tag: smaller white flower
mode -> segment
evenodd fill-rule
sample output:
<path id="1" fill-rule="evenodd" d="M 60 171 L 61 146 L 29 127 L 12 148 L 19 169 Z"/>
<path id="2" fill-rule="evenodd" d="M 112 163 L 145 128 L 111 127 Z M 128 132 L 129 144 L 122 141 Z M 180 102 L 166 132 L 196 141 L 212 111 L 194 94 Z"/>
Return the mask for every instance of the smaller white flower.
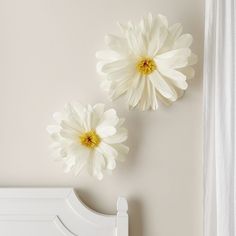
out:
<path id="1" fill-rule="evenodd" d="M 86 168 L 89 174 L 100 180 L 103 178 L 103 172 L 113 170 L 116 166 L 116 160 L 123 161 L 129 150 L 127 146 L 123 144 L 127 139 L 128 135 L 126 129 L 122 127 L 124 120 L 118 117 L 116 112 L 114 109 L 104 110 L 105 104 L 100 104 L 83 106 L 78 103 L 71 103 L 66 105 L 63 112 L 53 114 L 57 124 L 49 127 L 47 129 L 53 140 L 53 149 L 57 158 L 61 159 L 65 163 L 66 167 L 65 172 L 69 172 L 73 169 L 76 175 L 78 175 L 82 169 Z"/>

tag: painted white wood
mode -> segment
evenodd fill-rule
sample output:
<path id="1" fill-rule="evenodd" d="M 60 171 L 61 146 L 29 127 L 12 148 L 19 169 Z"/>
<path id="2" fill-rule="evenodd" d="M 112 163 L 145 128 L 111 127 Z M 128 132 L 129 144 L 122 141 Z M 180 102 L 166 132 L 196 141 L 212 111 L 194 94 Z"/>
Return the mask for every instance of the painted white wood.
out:
<path id="1" fill-rule="evenodd" d="M 127 202 L 125 198 L 119 198 L 117 202 L 117 212 L 118 210 L 117 217 L 117 235 L 128 236 L 128 230 L 127 232 L 128 226 L 128 213 L 127 215 L 128 206 Z"/>
<path id="2" fill-rule="evenodd" d="M 125 198 L 119 198 L 117 202 L 117 215 L 104 215 L 96 212 L 86 207 L 76 195 L 73 189 L 69 188 L 0 188 L 0 235 L 3 236 L 81 236 L 128 236 L 128 216 L 127 212 L 128 208 L 127 202 Z"/>

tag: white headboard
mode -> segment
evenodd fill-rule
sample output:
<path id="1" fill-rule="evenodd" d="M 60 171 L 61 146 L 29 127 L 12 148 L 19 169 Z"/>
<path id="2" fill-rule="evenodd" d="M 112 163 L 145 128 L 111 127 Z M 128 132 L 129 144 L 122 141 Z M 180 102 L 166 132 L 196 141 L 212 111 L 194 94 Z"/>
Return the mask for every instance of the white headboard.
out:
<path id="1" fill-rule="evenodd" d="M 125 198 L 119 198 L 117 202 L 117 215 L 103 215 L 95 212 L 85 206 L 77 197 L 73 189 L 69 188 L 0 188 L 0 235 L 3 236 L 128 236 L 128 216 L 127 212 L 128 208 L 127 202 Z"/>

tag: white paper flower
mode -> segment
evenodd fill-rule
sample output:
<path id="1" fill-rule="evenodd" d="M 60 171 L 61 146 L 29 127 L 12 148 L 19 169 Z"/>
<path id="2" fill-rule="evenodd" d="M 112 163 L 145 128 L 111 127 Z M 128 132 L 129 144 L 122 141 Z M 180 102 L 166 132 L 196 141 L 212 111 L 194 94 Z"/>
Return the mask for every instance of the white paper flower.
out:
<path id="1" fill-rule="evenodd" d="M 48 130 L 53 140 L 53 148 L 57 157 L 64 161 L 66 165 L 65 173 L 73 169 L 77 176 L 83 168 L 87 168 L 89 174 L 101 180 L 103 177 L 103 171 L 108 170 L 113 170 L 116 166 L 116 161 L 118 160 L 122 161 L 128 152 L 129 148 L 122 143 L 127 140 L 127 130 L 122 127 L 125 119 L 120 119 L 114 109 L 104 110 L 104 104 L 98 104 L 94 106 L 89 105 L 85 107 L 77 103 L 67 104 L 63 112 L 54 114 L 54 118 L 58 124 L 48 127 Z"/>
<path id="2" fill-rule="evenodd" d="M 176 101 L 182 91 L 186 90 L 188 86 L 186 80 L 190 78 L 194 77 L 194 70 L 191 66 L 196 63 L 197 59 L 190 49 L 193 39 L 190 34 L 182 34 L 182 28 L 181 24 L 175 24 L 169 27 L 166 17 L 159 15 L 154 18 L 149 14 L 143 18 L 139 24 L 135 25 L 130 22 L 126 25 L 119 25 L 122 34 L 120 37 L 112 35 L 105 36 L 105 41 L 109 49 L 97 52 L 96 56 L 100 60 L 97 65 L 97 70 L 104 76 L 102 87 L 109 92 L 109 97 L 113 100 L 123 95 L 126 95 L 128 104 L 130 108 L 137 108 L 141 110 L 145 110 L 149 109 L 156 110 L 158 106 L 157 98 L 169 103 Z"/>

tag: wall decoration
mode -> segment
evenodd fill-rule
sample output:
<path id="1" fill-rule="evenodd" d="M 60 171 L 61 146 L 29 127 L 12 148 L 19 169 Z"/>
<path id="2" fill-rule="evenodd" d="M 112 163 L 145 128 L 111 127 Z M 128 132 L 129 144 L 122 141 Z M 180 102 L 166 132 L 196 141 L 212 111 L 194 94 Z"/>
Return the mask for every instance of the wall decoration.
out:
<path id="1" fill-rule="evenodd" d="M 141 20 L 139 24 L 134 24 L 130 22 L 126 24 L 118 24 L 121 32 L 121 36 L 108 35 L 104 38 L 108 49 L 95 53 L 98 59 L 97 70 L 103 77 L 102 88 L 108 92 L 110 98 L 114 100 L 125 94 L 129 108 L 136 108 L 142 111 L 149 110 L 156 110 L 158 107 L 158 99 L 168 104 L 177 100 L 188 87 L 186 80 L 194 77 L 194 70 L 192 66 L 197 62 L 197 57 L 190 49 L 193 39 L 192 35 L 188 34 L 182 34 L 183 27 L 179 23 L 169 26 L 166 17 L 161 14 L 154 18 L 150 13 Z"/>
<path id="2" fill-rule="evenodd" d="M 123 127 L 124 119 L 118 117 L 117 112 L 113 109 L 105 110 L 105 104 L 97 104 L 93 106 L 90 105 L 84 106 L 76 102 L 66 104 L 64 111 L 53 115 L 57 125 L 50 125 L 47 129 L 53 140 L 52 147 L 54 151 L 54 155 L 65 163 L 66 167 L 65 172 L 74 171 L 75 175 L 78 175 L 82 169 L 87 169 L 88 173 L 100 180 L 103 178 L 103 171 L 112 171 L 116 166 L 116 161 L 123 161 L 129 150 L 127 146 L 123 144 L 127 139 L 128 135 L 127 130 Z"/>

